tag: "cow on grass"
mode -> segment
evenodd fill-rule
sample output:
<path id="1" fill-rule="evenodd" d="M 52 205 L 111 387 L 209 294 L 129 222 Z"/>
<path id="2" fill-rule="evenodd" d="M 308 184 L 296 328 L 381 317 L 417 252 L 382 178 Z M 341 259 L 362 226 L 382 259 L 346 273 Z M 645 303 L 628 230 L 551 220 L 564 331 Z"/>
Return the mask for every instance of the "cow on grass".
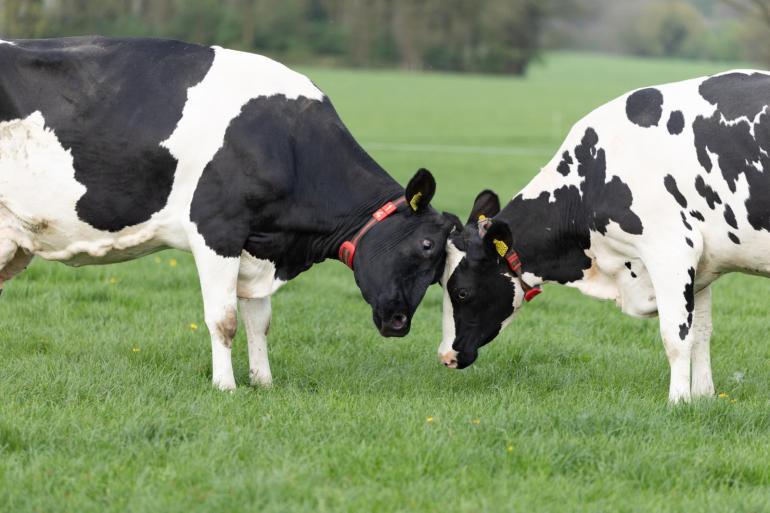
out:
<path id="1" fill-rule="evenodd" d="M 352 270 L 364 298 L 372 307 L 374 322 L 383 336 L 402 336 L 409 332 L 411 318 L 429 285 L 437 281 L 443 268 L 444 250 L 451 223 L 428 205 L 436 189 L 432 174 L 420 169 L 404 190 L 354 140 L 323 93 L 307 78 L 263 56 L 166 40 L 88 37 L 0 43 L 0 285 L 22 271 L 34 256 L 75 266 L 119 262 L 171 247 L 192 252 L 199 274 L 207 325 L 211 334 L 214 385 L 222 389 L 235 388 L 230 349 L 237 325 L 236 308 L 239 304 L 247 334 L 252 383 L 270 384 L 272 379 L 267 357 L 266 337 L 271 317 L 270 296 L 283 284 L 319 261 L 340 257 Z"/>
<path id="2" fill-rule="evenodd" d="M 708 342 L 712 331 L 710 284 L 722 275 L 735 271 L 770 276 L 770 73 L 739 70 L 712 76 L 636 90 L 600 107 L 576 123 L 556 155 L 527 186 L 501 210 L 495 193 L 484 191 L 477 198 L 467 223 L 450 236 L 444 276 L 444 332 L 439 354 L 446 367 L 465 368 L 476 360 L 479 347 L 491 341 L 510 320 L 525 298 L 532 298 L 541 283 L 552 282 L 573 286 L 590 296 L 615 301 L 625 314 L 641 317 L 658 315 L 663 342 L 671 370 L 669 401 L 676 402 L 714 394 Z"/>

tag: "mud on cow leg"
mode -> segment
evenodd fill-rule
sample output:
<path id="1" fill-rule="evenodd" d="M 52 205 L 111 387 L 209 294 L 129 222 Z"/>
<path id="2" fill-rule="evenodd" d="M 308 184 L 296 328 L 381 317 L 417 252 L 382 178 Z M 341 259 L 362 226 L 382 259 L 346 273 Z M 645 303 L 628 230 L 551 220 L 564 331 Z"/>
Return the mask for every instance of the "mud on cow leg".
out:
<path id="1" fill-rule="evenodd" d="M 212 358 L 212 381 L 214 386 L 222 390 L 233 390 L 235 386 L 231 355 L 232 342 L 235 336 L 237 327 L 236 290 L 239 267 L 239 259 L 219 256 L 202 244 L 198 247 L 193 247 L 193 253 L 198 270 L 204 306 L 205 320 L 211 336 Z"/>

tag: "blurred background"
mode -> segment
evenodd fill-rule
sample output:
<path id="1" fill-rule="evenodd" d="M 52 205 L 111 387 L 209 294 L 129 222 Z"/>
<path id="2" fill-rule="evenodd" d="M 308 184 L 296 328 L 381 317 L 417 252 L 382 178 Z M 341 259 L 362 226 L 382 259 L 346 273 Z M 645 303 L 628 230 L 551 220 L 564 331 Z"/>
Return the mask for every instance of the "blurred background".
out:
<path id="1" fill-rule="evenodd" d="M 716 61 L 751 61 L 770 66 L 770 0 L 292 0 L 0 0 L 0 37 L 27 38 L 90 34 L 133 36 L 161 36 L 260 52 L 287 62 L 350 67 L 386 67 L 419 70 L 521 74 L 547 50 L 565 49 L 655 57 L 671 57 Z"/>

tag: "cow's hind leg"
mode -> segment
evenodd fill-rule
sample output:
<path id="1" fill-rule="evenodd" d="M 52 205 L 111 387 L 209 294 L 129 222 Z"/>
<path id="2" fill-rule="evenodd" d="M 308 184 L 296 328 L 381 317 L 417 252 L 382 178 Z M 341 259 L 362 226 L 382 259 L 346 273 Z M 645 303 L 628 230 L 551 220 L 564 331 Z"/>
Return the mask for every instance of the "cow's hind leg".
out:
<path id="1" fill-rule="evenodd" d="M 235 383 L 231 355 L 232 342 L 237 331 L 237 298 L 236 293 L 239 268 L 239 259 L 219 256 L 202 243 L 199 247 L 193 247 L 193 253 L 198 271 L 203 299 L 205 320 L 211 336 L 212 354 L 212 379 L 214 386 L 222 390 L 230 390 L 235 388 Z"/>
<path id="2" fill-rule="evenodd" d="M 692 380 L 691 393 L 693 398 L 704 397 L 710 397 L 714 395 L 714 388 L 710 360 L 710 339 L 712 332 L 711 307 L 711 289 L 708 287 L 695 294 L 695 301 L 693 325 L 694 335 L 692 358 Z"/>
<path id="3" fill-rule="evenodd" d="M 248 343 L 248 350 L 251 385 L 271 386 L 272 378 L 268 356 L 267 339 L 272 313 L 270 296 L 262 298 L 248 299 L 243 298 L 239 299 L 240 312 L 245 326 Z"/>

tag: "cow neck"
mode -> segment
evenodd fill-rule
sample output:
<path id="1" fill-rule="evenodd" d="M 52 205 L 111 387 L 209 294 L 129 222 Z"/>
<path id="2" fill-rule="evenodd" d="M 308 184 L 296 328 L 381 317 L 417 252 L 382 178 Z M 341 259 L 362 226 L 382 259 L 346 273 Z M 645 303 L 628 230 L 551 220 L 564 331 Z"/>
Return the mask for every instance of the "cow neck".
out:
<path id="1" fill-rule="evenodd" d="M 370 157 L 355 140 L 339 118 L 329 100 L 310 102 L 302 113 L 301 122 L 297 122 L 292 129 L 294 143 L 292 180 L 296 183 L 290 195 L 282 199 L 279 210 L 275 211 L 276 227 L 286 241 L 273 256 L 273 261 L 278 261 L 279 275 L 287 279 L 328 258 L 337 259 L 340 245 L 353 237 L 371 218 L 372 214 L 386 202 L 394 200 L 404 195 L 404 188 Z"/>
<path id="2" fill-rule="evenodd" d="M 354 259 L 357 248 L 361 240 L 369 231 L 389 217 L 396 214 L 400 206 L 406 204 L 406 198 L 403 196 L 393 201 L 387 201 L 373 213 L 370 219 L 359 229 L 355 235 L 342 243 L 339 248 L 338 257 L 342 262 L 352 270 L 354 269 Z"/>
<path id="3" fill-rule="evenodd" d="M 340 189 L 333 199 L 316 197 L 309 201 L 299 201 L 292 206 L 294 213 L 291 217 L 295 220 L 301 219 L 301 223 L 284 221 L 283 229 L 294 234 L 291 246 L 279 257 L 285 264 L 287 277 L 292 277 L 313 265 L 327 259 L 338 259 L 341 246 L 347 241 L 354 239 L 360 230 L 371 220 L 374 213 L 388 202 L 395 202 L 404 196 L 404 189 L 382 170 L 363 170 L 359 168 L 356 173 L 356 180 L 352 183 L 345 174 L 336 181 Z"/>
<path id="4" fill-rule="evenodd" d="M 518 194 L 494 219 L 503 221 L 509 226 L 512 236 L 512 250 L 516 253 L 521 274 L 528 273 L 535 277 L 529 285 L 535 287 L 543 282 L 568 283 L 582 277 L 582 269 L 590 267 L 590 260 L 585 254 L 589 241 L 584 241 L 575 228 L 584 221 L 581 209 L 564 201 L 553 201 L 543 196 L 532 199 L 524 199 Z"/>
<path id="5" fill-rule="evenodd" d="M 343 248 L 350 248 L 351 244 L 357 248 L 361 241 L 369 232 L 377 229 L 375 225 L 387 218 L 399 215 L 399 211 L 403 209 L 404 197 L 404 190 L 399 186 L 395 188 L 387 188 L 389 192 L 374 194 L 364 199 L 360 200 L 358 204 L 350 206 L 348 210 L 337 217 L 338 225 L 329 238 L 324 250 L 325 258 L 332 258 L 339 259 L 352 269 L 352 254 L 348 261 L 343 255 Z"/>

